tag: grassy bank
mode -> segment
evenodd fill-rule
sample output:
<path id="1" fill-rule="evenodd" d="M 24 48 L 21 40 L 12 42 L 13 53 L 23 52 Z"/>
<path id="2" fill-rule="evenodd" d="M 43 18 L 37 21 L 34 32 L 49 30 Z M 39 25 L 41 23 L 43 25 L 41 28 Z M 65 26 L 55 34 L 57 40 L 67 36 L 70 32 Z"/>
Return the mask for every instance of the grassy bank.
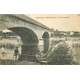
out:
<path id="1" fill-rule="evenodd" d="M 26 60 L 19 61 L 9 60 L 0 60 L 0 65 L 43 65 L 43 64 L 36 61 L 37 62 Z"/>

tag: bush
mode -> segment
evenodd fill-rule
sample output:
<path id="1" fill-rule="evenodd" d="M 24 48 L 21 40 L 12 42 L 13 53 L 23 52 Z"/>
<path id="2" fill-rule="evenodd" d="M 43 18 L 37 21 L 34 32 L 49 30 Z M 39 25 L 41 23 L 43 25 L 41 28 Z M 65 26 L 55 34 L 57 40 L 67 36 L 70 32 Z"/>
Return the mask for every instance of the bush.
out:
<path id="1" fill-rule="evenodd" d="M 61 65 L 66 64 L 64 65 L 69 64 L 73 64 L 74 62 L 72 52 L 68 46 L 65 42 L 63 42 L 58 44 L 56 45 L 58 46 L 54 47 L 53 48 L 50 52 L 48 56 L 47 55 L 48 64 L 52 64 Z"/>

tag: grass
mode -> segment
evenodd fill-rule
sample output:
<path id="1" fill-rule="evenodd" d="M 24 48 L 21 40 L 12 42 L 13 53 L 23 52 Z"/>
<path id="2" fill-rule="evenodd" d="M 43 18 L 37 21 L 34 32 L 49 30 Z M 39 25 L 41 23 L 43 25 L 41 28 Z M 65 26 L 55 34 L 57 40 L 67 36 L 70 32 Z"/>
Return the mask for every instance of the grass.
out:
<path id="1" fill-rule="evenodd" d="M 11 60 L 1 60 L 0 58 L 0 65 L 14 65 L 15 61 Z"/>
<path id="2" fill-rule="evenodd" d="M 43 65 L 43 64 L 36 61 L 37 62 L 33 61 L 25 60 L 20 61 L 18 60 L 19 61 L 9 60 L 1 60 L 0 58 L 0 65 Z"/>

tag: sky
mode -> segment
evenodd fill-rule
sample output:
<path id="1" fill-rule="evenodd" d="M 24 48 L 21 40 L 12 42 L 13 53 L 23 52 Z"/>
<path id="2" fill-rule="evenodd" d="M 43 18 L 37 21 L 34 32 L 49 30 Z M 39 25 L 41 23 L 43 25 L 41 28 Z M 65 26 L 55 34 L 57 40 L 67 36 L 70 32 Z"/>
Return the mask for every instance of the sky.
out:
<path id="1" fill-rule="evenodd" d="M 26 14 L 24 15 L 28 16 L 37 21 L 40 22 L 50 28 L 56 30 L 57 29 L 61 31 L 80 31 L 80 15 L 76 14 Z"/>

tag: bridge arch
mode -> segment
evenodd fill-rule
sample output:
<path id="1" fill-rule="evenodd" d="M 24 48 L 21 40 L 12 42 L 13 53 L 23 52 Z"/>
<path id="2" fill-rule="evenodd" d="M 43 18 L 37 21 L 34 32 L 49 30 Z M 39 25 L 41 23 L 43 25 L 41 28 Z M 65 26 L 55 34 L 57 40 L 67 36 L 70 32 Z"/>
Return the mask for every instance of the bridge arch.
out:
<path id="1" fill-rule="evenodd" d="M 7 28 L 10 30 L 14 32 L 20 36 L 23 43 L 22 47 L 21 45 L 22 48 L 21 53 L 23 54 L 20 54 L 24 57 L 22 58 L 26 58 L 23 56 L 28 55 L 26 56 L 30 55 L 31 55 L 31 56 L 36 54 L 38 51 L 39 53 L 38 44 L 39 43 L 37 35 L 36 36 L 35 32 L 28 28 L 24 27 L 13 27 L 11 28 Z"/>

